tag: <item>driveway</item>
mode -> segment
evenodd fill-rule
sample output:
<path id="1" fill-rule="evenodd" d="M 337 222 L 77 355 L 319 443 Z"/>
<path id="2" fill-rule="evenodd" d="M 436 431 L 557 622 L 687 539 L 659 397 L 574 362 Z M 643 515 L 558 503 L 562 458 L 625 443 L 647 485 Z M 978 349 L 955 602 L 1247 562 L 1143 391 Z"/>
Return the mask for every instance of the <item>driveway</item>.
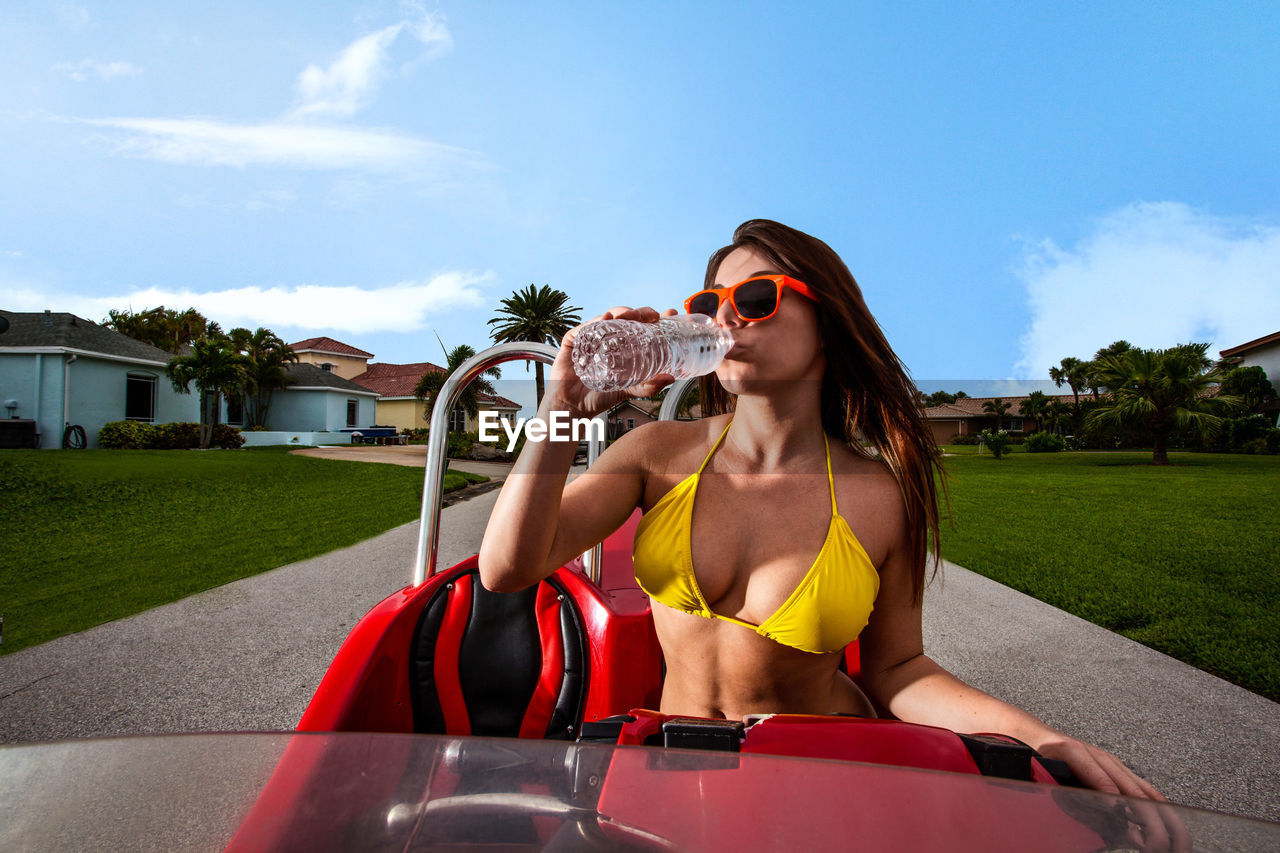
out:
<path id="1" fill-rule="evenodd" d="M 13 743 L 120 734 L 240 730 L 284 730 L 294 727 L 347 631 L 375 602 L 408 583 L 418 528 L 413 522 L 347 548 L 236 582 L 124 619 L 0 658 L 0 742 Z M 949 563 L 942 582 L 930 585 L 925 594 L 925 649 L 935 660 L 974 686 L 1024 708 L 1062 730 L 1114 751 L 1175 802 L 1280 821 L 1280 705 Z M 449 566 L 476 552 L 497 493 L 489 492 L 443 510 L 439 565 Z"/>

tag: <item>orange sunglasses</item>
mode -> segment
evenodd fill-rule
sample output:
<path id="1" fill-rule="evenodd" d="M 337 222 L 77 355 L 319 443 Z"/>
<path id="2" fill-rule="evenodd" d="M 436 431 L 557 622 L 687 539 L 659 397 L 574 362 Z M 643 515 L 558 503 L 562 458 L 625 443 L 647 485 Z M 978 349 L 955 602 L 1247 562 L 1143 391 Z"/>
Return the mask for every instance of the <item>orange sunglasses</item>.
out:
<path id="1" fill-rule="evenodd" d="M 697 292 L 687 299 L 684 304 L 687 314 L 702 314 L 715 318 L 723 301 L 728 300 L 738 318 L 744 321 L 753 322 L 769 319 L 777 312 L 783 288 L 789 288 L 817 303 L 817 296 L 802 282 L 787 275 L 767 275 L 753 277 L 728 287 L 708 289 Z"/>

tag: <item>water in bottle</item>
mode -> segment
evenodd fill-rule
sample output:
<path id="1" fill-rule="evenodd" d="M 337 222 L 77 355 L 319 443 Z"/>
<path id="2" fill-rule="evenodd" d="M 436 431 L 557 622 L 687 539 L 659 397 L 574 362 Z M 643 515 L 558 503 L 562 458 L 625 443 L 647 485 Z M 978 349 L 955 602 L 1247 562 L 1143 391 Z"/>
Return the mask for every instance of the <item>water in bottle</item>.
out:
<path id="1" fill-rule="evenodd" d="M 601 320 L 583 326 L 575 336 L 573 344 L 573 367 L 583 384 L 595 391 L 616 391 L 644 382 L 659 374 L 672 374 L 677 380 L 711 373 L 734 345 L 731 333 L 702 314 L 662 318 L 655 324 L 624 320 Z"/>

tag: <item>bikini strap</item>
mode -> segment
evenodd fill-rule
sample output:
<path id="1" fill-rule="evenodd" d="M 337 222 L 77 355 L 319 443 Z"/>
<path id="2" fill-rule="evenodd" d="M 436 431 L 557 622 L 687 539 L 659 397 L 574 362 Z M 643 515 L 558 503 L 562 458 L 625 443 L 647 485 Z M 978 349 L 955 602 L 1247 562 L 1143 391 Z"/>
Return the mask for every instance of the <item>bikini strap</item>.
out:
<path id="1" fill-rule="evenodd" d="M 825 431 L 824 432 L 824 444 L 826 451 L 826 461 L 833 517 L 838 515 L 834 486 L 834 482 L 831 464 L 829 444 Z"/>
<path id="2" fill-rule="evenodd" d="M 700 475 L 710 460 L 713 454 L 723 441 L 727 433 L 729 427 L 732 423 L 732 418 L 713 446 L 704 459 L 697 473 Z"/>

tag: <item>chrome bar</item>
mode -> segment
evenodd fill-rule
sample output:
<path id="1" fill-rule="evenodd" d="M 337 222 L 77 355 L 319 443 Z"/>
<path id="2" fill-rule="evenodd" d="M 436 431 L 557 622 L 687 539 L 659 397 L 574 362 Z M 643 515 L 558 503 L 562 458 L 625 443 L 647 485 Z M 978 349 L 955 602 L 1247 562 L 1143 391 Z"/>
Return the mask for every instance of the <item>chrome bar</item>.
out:
<path id="1" fill-rule="evenodd" d="M 497 345 L 481 352 L 466 361 L 447 379 L 437 395 L 430 420 L 428 452 L 424 476 L 424 490 L 420 518 L 420 528 L 412 574 L 412 582 L 415 587 L 435 573 L 443 493 L 443 481 L 447 463 L 448 418 L 462 391 L 470 382 L 486 370 L 501 363 L 519 360 L 535 360 L 551 364 L 559 350 L 549 345 L 533 342 L 511 342 Z"/>
<path id="2" fill-rule="evenodd" d="M 420 530 L 412 573 L 412 584 L 416 586 L 435 573 L 438 547 L 439 525 L 443 499 L 443 481 L 447 463 L 448 417 L 466 385 L 489 368 L 508 361 L 534 360 L 549 364 L 553 363 L 558 350 L 549 345 L 532 342 L 516 342 L 497 345 L 479 353 L 460 366 L 446 381 L 437 395 L 430 420 L 428 452 L 424 475 L 424 490 L 420 518 Z M 599 543 L 581 557 L 589 579 L 599 584 L 603 546 Z M 588 441 L 588 468 L 604 450 L 605 440 L 591 435 Z"/>
<path id="3" fill-rule="evenodd" d="M 691 377 L 673 382 L 669 387 L 659 412 L 659 420 L 675 420 L 680 404 L 691 388 L 695 386 L 700 377 Z"/>
<path id="4" fill-rule="evenodd" d="M 588 440 L 587 459 L 588 470 L 596 461 L 605 448 L 605 440 L 607 439 L 608 421 L 605 413 L 601 413 L 594 419 L 602 424 L 602 428 L 597 431 L 593 428 Z M 598 586 L 602 571 L 603 543 L 599 542 L 582 555 L 584 569 L 589 579 Z M 596 439 L 597 432 L 602 438 Z"/>

